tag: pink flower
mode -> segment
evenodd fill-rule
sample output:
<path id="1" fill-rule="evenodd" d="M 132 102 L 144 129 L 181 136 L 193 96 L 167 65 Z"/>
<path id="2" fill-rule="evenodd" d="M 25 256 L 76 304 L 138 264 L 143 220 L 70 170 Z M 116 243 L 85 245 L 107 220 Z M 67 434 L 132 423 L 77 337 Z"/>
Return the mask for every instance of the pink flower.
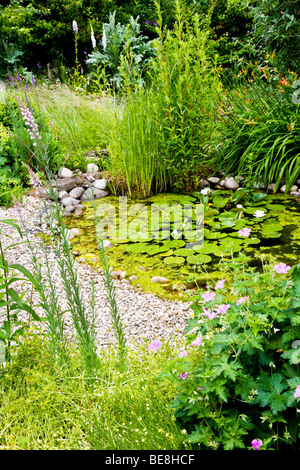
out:
<path id="1" fill-rule="evenodd" d="M 180 374 L 180 379 L 181 377 L 184 381 L 185 380 L 188 374 L 188 372 L 183 373 L 181 376 Z"/>
<path id="2" fill-rule="evenodd" d="M 228 309 L 230 308 L 230 304 L 222 304 L 220 305 L 219 305 L 217 309 L 217 313 L 224 314 L 226 314 Z"/>
<path id="3" fill-rule="evenodd" d="M 263 443 L 261 440 L 254 439 L 251 443 L 253 447 L 255 450 L 259 450 L 259 449 Z"/>
<path id="4" fill-rule="evenodd" d="M 281 273 L 287 273 L 291 268 L 291 266 L 288 266 L 284 263 L 279 263 L 279 264 L 274 266 L 274 270 L 278 273 L 280 274 Z"/>
<path id="5" fill-rule="evenodd" d="M 214 300 L 215 296 L 215 293 L 214 292 L 210 292 L 209 291 L 205 292 L 202 296 L 202 298 L 203 298 L 205 302 L 212 300 Z"/>
<path id="6" fill-rule="evenodd" d="M 251 231 L 251 229 L 247 228 L 243 228 L 243 229 L 238 231 L 238 235 L 241 236 L 248 237 L 250 235 Z"/>
<path id="7" fill-rule="evenodd" d="M 243 303 L 248 299 L 249 299 L 249 296 L 245 296 L 247 297 L 242 297 L 238 300 L 236 302 L 237 305 L 239 305 Z"/>
<path id="8" fill-rule="evenodd" d="M 215 311 L 210 310 L 206 309 L 205 308 L 205 313 L 203 313 L 203 315 L 208 317 L 211 320 L 215 318 L 216 316 L 217 318 L 217 312 Z"/>
<path id="9" fill-rule="evenodd" d="M 161 346 L 162 344 L 163 343 L 159 340 L 156 340 L 152 341 L 149 345 L 149 350 L 156 352 Z"/>
<path id="10" fill-rule="evenodd" d="M 203 340 L 203 338 L 201 337 L 199 337 L 191 343 L 192 345 L 196 346 L 200 346 Z"/>
<path id="11" fill-rule="evenodd" d="M 183 352 L 179 353 L 179 357 L 184 357 L 188 355 L 187 351 L 181 351 Z"/>
<path id="12" fill-rule="evenodd" d="M 222 289 L 224 288 L 225 280 L 221 280 L 216 284 L 215 289 Z"/>
<path id="13" fill-rule="evenodd" d="M 296 398 L 300 398 L 300 385 L 298 385 L 295 390 L 294 397 Z"/>

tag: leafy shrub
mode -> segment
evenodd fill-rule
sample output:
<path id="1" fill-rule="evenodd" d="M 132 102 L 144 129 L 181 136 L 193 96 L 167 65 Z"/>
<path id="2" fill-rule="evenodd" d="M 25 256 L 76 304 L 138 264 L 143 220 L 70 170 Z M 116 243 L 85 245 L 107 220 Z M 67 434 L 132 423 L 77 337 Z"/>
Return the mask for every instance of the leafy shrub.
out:
<path id="1" fill-rule="evenodd" d="M 262 441 L 262 449 L 299 449 L 300 429 L 298 411 L 299 403 L 300 365 L 300 266 L 294 266 L 291 278 L 285 275 L 291 268 L 282 263 L 273 267 L 265 266 L 262 273 L 254 272 L 253 268 L 244 268 L 240 262 L 232 263 L 234 279 L 230 285 L 226 283 L 233 277 L 227 268 L 224 280 L 213 286 L 208 286 L 204 293 L 200 291 L 194 298 L 193 307 L 194 315 L 188 322 L 186 330 L 187 346 L 183 356 L 169 363 L 169 370 L 164 374 L 178 385 L 178 394 L 173 404 L 176 416 L 188 432 L 188 440 L 195 448 L 224 450 L 239 449 L 250 449 L 252 441 L 257 439 Z"/>
<path id="2" fill-rule="evenodd" d="M 212 160 L 212 164 L 218 164 L 228 172 L 237 172 L 246 176 L 252 169 L 257 181 L 262 180 L 267 185 L 275 181 L 277 189 L 284 177 L 288 191 L 299 176 L 300 160 L 300 147 L 299 130 L 300 126 L 299 111 L 299 105 L 294 103 L 292 99 L 293 90 L 290 83 L 284 78 L 276 77 L 272 83 L 265 83 L 261 78 L 245 85 L 229 91 L 221 97 L 222 104 L 219 110 L 221 117 L 220 137 L 218 141 L 216 154 Z"/>
<path id="3" fill-rule="evenodd" d="M 86 64 L 98 66 L 100 63 L 105 71 L 105 78 L 109 78 L 112 83 L 119 89 L 124 78 L 120 69 L 122 62 L 131 67 L 129 73 L 133 74 L 136 81 L 143 85 L 142 75 L 144 68 L 154 54 L 155 49 L 153 48 L 152 41 L 149 41 L 147 36 L 141 34 L 141 27 L 138 21 L 138 16 L 135 20 L 132 16 L 127 26 L 115 22 L 116 11 L 109 15 L 109 22 L 103 25 L 102 45 L 100 51 L 95 42 L 95 50 L 89 55 Z"/>

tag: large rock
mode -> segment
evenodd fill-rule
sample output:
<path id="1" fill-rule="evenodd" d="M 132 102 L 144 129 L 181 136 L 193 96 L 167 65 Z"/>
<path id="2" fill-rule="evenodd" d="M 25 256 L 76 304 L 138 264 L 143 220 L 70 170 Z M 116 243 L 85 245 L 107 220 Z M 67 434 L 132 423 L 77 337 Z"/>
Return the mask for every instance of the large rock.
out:
<path id="1" fill-rule="evenodd" d="M 52 183 L 53 187 L 57 189 L 59 191 L 69 191 L 78 186 L 80 186 L 84 182 L 82 177 L 72 177 L 68 178 L 63 178 L 55 180 Z"/>
<path id="2" fill-rule="evenodd" d="M 93 186 L 93 187 L 98 189 L 100 190 L 104 190 L 106 187 L 106 181 L 103 177 L 103 179 L 98 179 L 94 181 Z"/>
<path id="3" fill-rule="evenodd" d="M 59 169 L 58 174 L 60 178 L 69 178 L 73 176 L 73 171 L 72 171 L 65 167 L 63 167 Z"/>
<path id="4" fill-rule="evenodd" d="M 99 171 L 99 167 L 95 164 L 93 163 L 89 163 L 87 166 L 87 173 L 97 173 Z"/>
<path id="5" fill-rule="evenodd" d="M 225 182 L 224 184 L 225 188 L 230 189 L 237 189 L 239 188 L 239 184 L 237 183 L 233 177 L 228 177 L 230 178 L 225 178 Z"/>
<path id="6" fill-rule="evenodd" d="M 206 180 L 210 183 L 215 184 L 217 184 L 220 180 L 220 178 L 216 177 L 212 177 L 214 176 L 210 177 Z"/>
<path id="7" fill-rule="evenodd" d="M 69 196 L 68 197 L 64 197 L 61 202 L 64 207 L 73 206 L 75 207 L 76 206 L 79 204 L 79 201 Z"/>
<path id="8" fill-rule="evenodd" d="M 89 200 L 102 198 L 107 196 L 108 194 L 107 192 L 96 188 L 88 188 L 82 196 L 81 199 L 83 201 L 87 201 Z"/>
<path id="9" fill-rule="evenodd" d="M 80 199 L 82 195 L 83 195 L 85 191 L 84 188 L 80 187 L 75 187 L 69 192 L 69 196 L 76 199 Z"/>

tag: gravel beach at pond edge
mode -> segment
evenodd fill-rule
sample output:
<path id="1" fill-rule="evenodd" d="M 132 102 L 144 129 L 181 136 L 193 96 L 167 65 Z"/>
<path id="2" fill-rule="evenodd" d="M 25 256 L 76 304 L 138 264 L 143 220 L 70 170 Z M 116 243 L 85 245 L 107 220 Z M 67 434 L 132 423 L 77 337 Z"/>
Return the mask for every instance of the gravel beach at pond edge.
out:
<path id="1" fill-rule="evenodd" d="M 182 338 L 187 319 L 192 315 L 189 302 L 163 300 L 152 294 L 142 293 L 131 286 L 127 280 L 114 280 L 117 305 L 127 341 L 133 347 L 156 339 L 176 341 Z M 75 260 L 75 265 L 80 286 L 82 298 L 85 305 L 89 305 L 92 279 L 95 283 L 95 307 L 97 342 L 99 350 L 115 342 L 115 338 L 104 284 L 102 274 L 89 266 Z M 45 249 L 42 244 L 41 238 L 35 235 L 42 230 L 47 233 L 47 227 L 44 222 L 42 228 L 39 224 L 40 219 L 39 215 L 47 203 L 39 198 L 27 195 L 23 197 L 21 213 L 23 221 L 27 231 L 29 240 L 36 249 L 41 265 L 44 265 Z M 55 282 L 56 290 L 62 310 L 66 311 L 64 315 L 65 321 L 65 333 L 68 338 L 73 337 L 74 331 L 71 317 L 69 313 L 63 285 L 56 259 L 57 255 L 51 246 L 46 246 L 48 260 L 52 265 L 51 273 Z M 31 270 L 32 266 L 29 248 L 27 242 L 8 249 L 5 254 L 9 264 L 17 263 Z M 11 238 L 2 235 L 1 239 L 4 246 L 22 241 L 16 229 L 8 225 L 1 223 L 2 234 L 8 234 Z M 17 219 L 17 214 L 13 207 L 5 209 L 0 207 L 0 220 L 7 219 Z M 39 304 L 39 296 L 33 292 L 33 304 Z M 21 290 L 21 285 L 18 280 L 12 285 L 17 291 Z M 28 319 L 28 313 L 19 313 L 19 319 Z M 1 311 L 0 316 L 0 324 L 5 318 L 5 312 Z M 36 312 L 44 317 L 44 312 L 37 307 Z M 30 284 L 26 296 L 31 296 Z M 36 326 L 41 326 L 35 322 Z"/>

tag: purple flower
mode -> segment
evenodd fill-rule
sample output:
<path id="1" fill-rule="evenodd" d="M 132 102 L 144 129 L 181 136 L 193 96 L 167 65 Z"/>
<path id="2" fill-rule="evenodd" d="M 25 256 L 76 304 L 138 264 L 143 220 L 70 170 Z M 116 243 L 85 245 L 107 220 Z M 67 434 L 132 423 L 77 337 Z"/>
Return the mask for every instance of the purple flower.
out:
<path id="1" fill-rule="evenodd" d="M 249 296 L 244 296 L 246 297 L 242 297 L 236 301 L 236 304 L 239 305 L 243 303 L 248 299 L 249 299 Z"/>
<path id="2" fill-rule="evenodd" d="M 159 340 L 156 340 L 152 341 L 149 345 L 149 350 L 156 352 L 161 346 L 162 344 L 163 343 Z"/>
<path id="3" fill-rule="evenodd" d="M 30 91 L 27 80 L 26 79 L 25 89 L 28 93 Z"/>
<path id="4" fill-rule="evenodd" d="M 300 398 L 300 385 L 298 385 L 295 390 L 294 397 L 296 398 Z"/>
<path id="5" fill-rule="evenodd" d="M 201 337 L 199 337 L 191 343 L 192 345 L 196 346 L 200 346 L 203 340 L 203 338 Z"/>
<path id="6" fill-rule="evenodd" d="M 291 268 L 291 266 L 288 266 L 284 263 L 279 263 L 279 264 L 274 266 L 274 270 L 278 273 L 280 274 L 281 273 L 287 273 Z"/>
<path id="7" fill-rule="evenodd" d="M 261 440 L 254 439 L 251 443 L 253 447 L 255 450 L 259 450 L 259 449 L 263 443 Z"/>
<path id="8" fill-rule="evenodd" d="M 8 71 L 8 77 L 12 87 L 14 87 L 14 81 L 12 76 Z"/>
<path id="9" fill-rule="evenodd" d="M 15 198 L 14 194 L 12 194 L 12 198 L 14 203 L 14 209 L 18 217 L 21 219 L 22 213 L 22 209 L 21 205 L 17 199 Z"/>
<path id="10" fill-rule="evenodd" d="M 16 74 L 17 80 L 19 82 L 21 82 L 21 77 L 18 71 L 17 72 L 17 76 Z"/>
<path id="11" fill-rule="evenodd" d="M 156 23 L 155 20 L 153 20 L 152 23 L 153 27 Z"/>
<path id="12" fill-rule="evenodd" d="M 180 375 L 180 377 L 181 379 L 185 380 L 188 374 L 188 372 L 186 372 Z"/>
<path id="13" fill-rule="evenodd" d="M 214 292 L 210 292 L 208 291 L 203 294 L 202 293 L 202 297 L 206 303 L 208 301 L 214 300 L 216 294 Z"/>
<path id="14" fill-rule="evenodd" d="M 150 24 L 149 20 L 146 20 L 145 24 Z"/>
<path id="15" fill-rule="evenodd" d="M 31 75 L 31 80 L 33 88 L 36 88 L 36 82 L 33 75 Z"/>
<path id="16" fill-rule="evenodd" d="M 225 280 L 221 280 L 216 284 L 215 289 L 222 289 L 224 288 Z"/>
<path id="17" fill-rule="evenodd" d="M 248 237 L 250 235 L 251 231 L 251 229 L 244 227 L 246 228 L 242 228 L 244 229 L 238 231 L 238 235 L 241 236 Z"/>
<path id="18" fill-rule="evenodd" d="M 226 314 L 228 309 L 230 308 L 230 304 L 222 304 L 220 305 L 219 305 L 217 309 L 217 313 L 224 314 Z"/>

